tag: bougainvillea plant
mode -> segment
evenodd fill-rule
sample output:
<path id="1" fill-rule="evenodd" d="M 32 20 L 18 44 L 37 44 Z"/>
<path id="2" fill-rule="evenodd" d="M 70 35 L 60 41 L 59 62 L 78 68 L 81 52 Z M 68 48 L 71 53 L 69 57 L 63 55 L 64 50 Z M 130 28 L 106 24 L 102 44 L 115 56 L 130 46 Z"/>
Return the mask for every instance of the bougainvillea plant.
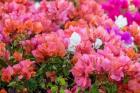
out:
<path id="1" fill-rule="evenodd" d="M 37 3 L 32 0 L 0 0 L 0 93 L 140 93 L 140 23 L 140 4 L 139 0 L 43 0 Z"/>

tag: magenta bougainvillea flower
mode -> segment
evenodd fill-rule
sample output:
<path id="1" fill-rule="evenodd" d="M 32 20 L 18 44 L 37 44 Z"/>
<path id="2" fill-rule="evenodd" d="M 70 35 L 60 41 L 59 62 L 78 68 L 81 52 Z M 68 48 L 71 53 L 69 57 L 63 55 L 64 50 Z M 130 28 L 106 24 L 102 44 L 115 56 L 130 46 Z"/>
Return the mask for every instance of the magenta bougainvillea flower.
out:
<path id="1" fill-rule="evenodd" d="M 140 8 L 140 1 L 138 0 L 133 0 L 134 5 L 139 8 Z"/>
<path id="2" fill-rule="evenodd" d="M 139 12 L 140 5 L 139 7 L 140 3 L 139 0 L 130 0 L 132 1 L 126 0 L 108 0 L 107 2 L 102 5 L 102 8 L 106 11 L 110 18 L 113 18 L 111 19 L 115 20 L 115 17 L 120 15 L 124 15 L 127 19 L 129 24 L 130 24 L 134 21 L 138 23 L 139 25 L 140 23 L 139 16 L 140 15 Z"/>

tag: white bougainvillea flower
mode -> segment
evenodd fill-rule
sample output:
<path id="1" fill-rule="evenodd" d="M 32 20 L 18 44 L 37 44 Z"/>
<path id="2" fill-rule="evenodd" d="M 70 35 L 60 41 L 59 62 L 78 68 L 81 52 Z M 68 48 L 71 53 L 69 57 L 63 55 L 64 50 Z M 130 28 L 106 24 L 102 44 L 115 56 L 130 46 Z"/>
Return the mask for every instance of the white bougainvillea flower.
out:
<path id="1" fill-rule="evenodd" d="M 101 39 L 97 38 L 94 44 L 93 45 L 95 49 L 99 49 L 101 47 L 103 43 Z"/>
<path id="2" fill-rule="evenodd" d="M 122 28 L 126 26 L 127 26 L 128 22 L 127 23 L 127 18 L 121 15 L 117 16 L 119 17 L 116 17 L 115 23 L 118 27 Z"/>
<path id="3" fill-rule="evenodd" d="M 35 7 L 37 10 L 40 6 L 40 3 L 38 2 L 35 3 Z"/>
<path id="4" fill-rule="evenodd" d="M 70 42 L 68 46 L 68 51 L 72 52 L 76 52 L 75 51 L 76 46 L 80 44 L 81 40 L 81 37 L 78 33 L 74 32 L 73 32 L 70 38 Z"/>

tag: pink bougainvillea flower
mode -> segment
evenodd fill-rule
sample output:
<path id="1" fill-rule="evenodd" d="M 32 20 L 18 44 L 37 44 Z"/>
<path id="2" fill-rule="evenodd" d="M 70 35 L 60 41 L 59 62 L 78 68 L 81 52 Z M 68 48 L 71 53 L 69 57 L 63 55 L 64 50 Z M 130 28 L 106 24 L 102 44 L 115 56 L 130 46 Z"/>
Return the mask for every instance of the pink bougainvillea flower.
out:
<path id="1" fill-rule="evenodd" d="M 34 63 L 28 60 L 24 60 L 22 61 L 21 61 L 17 64 L 13 66 L 14 74 L 15 75 L 19 75 L 19 79 L 22 79 L 24 77 L 28 80 L 31 78 L 32 74 L 33 70 L 32 72 L 31 65 Z"/>
<path id="2" fill-rule="evenodd" d="M 0 93 L 7 93 L 7 92 L 3 87 L 0 91 Z"/>
<path id="3" fill-rule="evenodd" d="M 17 64 L 13 66 L 14 73 L 15 75 L 20 73 L 21 69 L 21 66 L 18 64 Z"/>
<path id="4" fill-rule="evenodd" d="M 34 0 L 0 0 L 0 60 L 8 66 L 5 69 L 2 65 L 1 74 L 1 81 L 5 82 L 5 87 L 2 88 L 9 90 L 8 84 L 12 82 L 17 82 L 17 77 L 19 82 L 23 82 L 23 88 L 25 82 L 32 83 L 39 83 L 37 79 L 39 74 L 41 78 L 40 80 L 54 85 L 51 89 L 47 88 L 43 90 L 50 93 L 53 92 L 52 90 L 57 82 L 58 76 L 63 78 L 59 83 L 64 83 L 63 80 L 67 83 L 65 83 L 63 88 L 65 93 L 78 93 L 80 88 L 80 93 L 91 92 L 91 85 L 97 84 L 99 92 L 104 93 L 106 92 L 104 85 L 105 82 L 117 85 L 117 93 L 140 93 L 140 48 L 140 26 L 139 28 L 140 20 L 140 13 L 139 11 L 140 7 L 139 0 L 43 0 L 39 2 L 36 8 Z M 56 57 L 65 62 L 58 63 L 58 66 L 55 64 L 48 66 L 48 59 L 52 59 Z M 68 75 L 65 75 L 61 69 L 67 67 L 69 68 L 65 69 Z M 123 83 L 127 77 L 129 78 L 127 83 Z M 36 87 L 38 92 L 43 91 L 37 88 L 41 86 L 40 85 Z M 57 92 L 62 89 L 58 86 L 58 90 Z M 43 70 L 43 73 L 40 74 L 40 70 Z M 62 63 L 62 67 L 59 67 L 59 65 Z M 74 84 L 68 84 L 72 82 Z M 44 70 L 44 65 L 45 67 L 45 73 Z M 25 88 L 24 90 L 29 90 Z"/>
<path id="5" fill-rule="evenodd" d="M 18 3 L 22 3 L 24 4 L 28 1 L 26 0 L 14 0 Z"/>
<path id="6" fill-rule="evenodd" d="M 77 45 L 76 52 L 83 54 L 89 54 L 93 53 L 92 45 L 90 41 L 85 41 L 81 42 L 78 46 Z"/>
<path id="7" fill-rule="evenodd" d="M 6 67 L 8 68 L 3 68 L 2 71 L 2 75 L 1 79 L 4 81 L 9 83 L 11 81 L 12 77 L 11 77 L 14 73 L 13 68 L 10 66 Z"/>
<path id="8" fill-rule="evenodd" d="M 16 61 L 21 61 L 22 59 L 22 54 L 16 51 L 15 51 L 13 55 Z"/>
<path id="9" fill-rule="evenodd" d="M 90 87 L 91 85 L 91 79 L 90 81 L 89 76 L 92 72 L 94 70 L 93 65 L 93 60 L 92 55 L 86 55 L 86 54 L 82 56 L 75 65 L 72 69 L 72 71 L 71 69 L 73 76 L 74 74 L 76 84 L 79 86 L 83 87 L 84 88 Z"/>
<path id="10" fill-rule="evenodd" d="M 41 23 L 42 22 L 37 22 L 33 23 L 33 32 L 37 34 L 37 33 L 41 33 L 43 31 L 43 27 Z"/>
<path id="11" fill-rule="evenodd" d="M 2 57 L 3 56 L 5 51 L 6 51 L 5 46 L 6 46 L 5 43 L 0 43 L 0 56 Z"/>
<path id="12" fill-rule="evenodd" d="M 79 78 L 75 78 L 75 83 L 76 81 L 77 85 L 83 88 L 87 88 L 91 86 L 91 80 L 89 78 L 85 77 L 81 77 Z"/>
<path id="13" fill-rule="evenodd" d="M 139 93 L 140 91 L 140 85 L 139 80 L 135 79 L 131 80 L 128 82 L 128 87 L 135 93 Z"/>
<path id="14" fill-rule="evenodd" d="M 65 93 L 73 93 L 71 91 L 67 89 L 66 91 L 65 89 Z"/>
<path id="15" fill-rule="evenodd" d="M 65 56 L 66 51 L 65 49 L 65 45 L 62 39 L 58 35 L 54 33 L 49 33 L 51 34 L 43 34 L 37 35 L 33 38 L 31 40 L 27 40 L 22 43 L 25 45 L 28 44 L 28 41 L 33 47 L 26 46 L 24 46 L 26 50 L 27 49 L 29 48 L 27 47 L 29 47 L 30 50 L 28 51 L 32 51 L 33 56 L 37 58 L 38 60 L 42 60 L 46 57 L 58 56 L 62 57 Z M 55 46 L 58 45 L 60 46 Z"/>
<path id="16" fill-rule="evenodd" d="M 22 41 L 23 48 L 24 48 L 26 53 L 30 53 L 34 47 L 34 46 L 30 40 L 25 40 L 27 41 Z"/>
<path id="17" fill-rule="evenodd" d="M 111 76 L 111 79 L 118 81 L 120 81 L 124 76 L 124 74 L 122 70 L 120 69 L 121 70 L 117 70 L 111 73 L 110 78 Z"/>

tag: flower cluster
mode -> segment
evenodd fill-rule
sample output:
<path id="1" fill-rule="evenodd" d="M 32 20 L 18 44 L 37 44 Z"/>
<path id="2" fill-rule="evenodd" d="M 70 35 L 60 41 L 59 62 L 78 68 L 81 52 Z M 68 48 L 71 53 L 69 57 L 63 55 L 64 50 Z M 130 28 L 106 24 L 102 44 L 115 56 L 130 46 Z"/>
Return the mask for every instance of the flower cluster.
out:
<path id="1" fill-rule="evenodd" d="M 37 35 L 30 40 L 26 40 L 22 42 L 22 43 L 24 47 L 26 51 L 27 49 L 27 52 L 32 52 L 32 55 L 38 60 L 43 60 L 48 57 L 58 56 L 63 57 L 64 57 L 66 52 L 64 43 L 63 42 L 55 33 L 51 33 L 49 34 L 41 34 Z"/>
<path id="2" fill-rule="evenodd" d="M 139 93 L 140 91 L 140 21 L 140 4 L 139 0 L 43 0 L 37 3 L 31 0 L 0 0 L 0 93 L 60 93 Z"/>
<path id="3" fill-rule="evenodd" d="M 140 15 L 139 11 L 140 7 L 140 1 L 138 0 L 108 0 L 108 2 L 103 3 L 102 7 L 103 7 L 104 10 L 105 8 L 105 12 L 106 10 L 110 18 L 111 18 L 114 20 L 116 19 L 114 18 L 120 15 L 123 15 L 124 16 L 128 19 L 128 23 L 130 24 L 134 21 L 138 23 L 139 25 L 140 23 L 140 19 L 139 21 Z"/>
<path id="4" fill-rule="evenodd" d="M 30 66 L 34 63 L 28 60 L 24 60 L 19 63 L 12 66 L 14 67 L 8 66 L 7 68 L 3 68 L 2 71 L 2 80 L 6 82 L 10 82 L 10 80 L 11 80 L 13 75 L 18 76 L 19 80 L 23 78 L 24 76 L 27 80 L 30 79 L 32 74 L 33 74 L 33 68 Z"/>

